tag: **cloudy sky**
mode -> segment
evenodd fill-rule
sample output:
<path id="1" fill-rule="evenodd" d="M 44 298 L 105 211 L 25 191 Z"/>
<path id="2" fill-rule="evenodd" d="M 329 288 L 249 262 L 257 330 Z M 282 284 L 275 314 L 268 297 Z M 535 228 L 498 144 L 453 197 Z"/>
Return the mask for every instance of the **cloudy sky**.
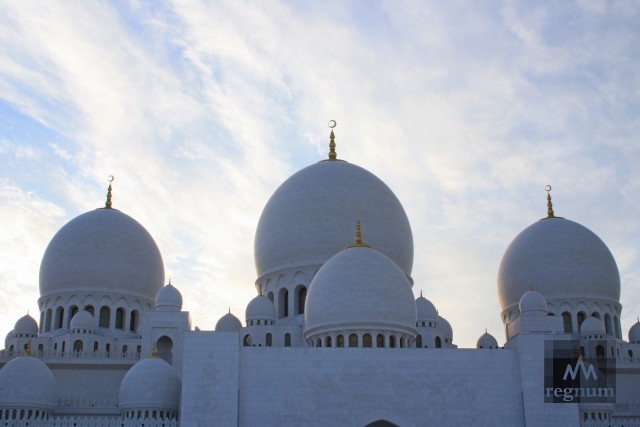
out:
<path id="1" fill-rule="evenodd" d="M 210 330 L 229 307 L 241 319 L 247 302 L 254 296 L 253 236 L 263 206 L 280 183 L 297 170 L 326 157 L 329 119 L 337 120 L 338 156 L 371 170 L 394 190 L 407 211 L 415 237 L 414 294 L 424 293 L 453 325 L 455 344 L 471 347 L 486 328 L 503 342 L 496 287 L 497 268 L 506 246 L 522 229 L 546 215 L 545 184 L 552 184 L 555 213 L 581 223 L 602 237 L 616 257 L 622 278 L 623 331 L 640 315 L 640 174 L 640 3 L 628 1 L 521 2 L 513 1 L 419 1 L 277 1 L 53 2 L 7 1 L 0 2 L 0 209 L 0 333 L 3 337 L 28 310 L 37 318 L 39 260 L 53 234 L 71 218 L 104 204 L 108 175 L 114 175 L 114 206 L 140 221 L 155 238 L 163 254 L 167 276 L 181 290 L 195 326 Z"/>

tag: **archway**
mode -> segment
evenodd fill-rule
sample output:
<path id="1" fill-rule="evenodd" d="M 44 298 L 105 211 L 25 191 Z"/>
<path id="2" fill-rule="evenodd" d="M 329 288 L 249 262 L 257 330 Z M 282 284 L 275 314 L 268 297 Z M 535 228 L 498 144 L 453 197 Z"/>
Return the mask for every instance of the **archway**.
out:
<path id="1" fill-rule="evenodd" d="M 167 362 L 167 363 L 172 364 L 172 352 L 173 344 L 172 339 L 166 336 L 162 336 L 162 337 L 158 339 L 156 345 L 156 349 L 158 356 Z"/>
<path id="2" fill-rule="evenodd" d="M 375 421 L 370 423 L 365 426 L 366 427 L 399 427 L 399 426 L 391 422 L 384 420 L 377 420 Z"/>

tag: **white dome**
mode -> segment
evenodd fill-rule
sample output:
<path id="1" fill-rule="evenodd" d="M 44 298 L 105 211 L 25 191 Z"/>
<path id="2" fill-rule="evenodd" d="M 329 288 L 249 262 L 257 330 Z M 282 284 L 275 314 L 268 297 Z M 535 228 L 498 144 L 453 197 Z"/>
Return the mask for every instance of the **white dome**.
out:
<path id="1" fill-rule="evenodd" d="M 519 234 L 508 247 L 502 259 L 498 276 L 498 291 L 500 303 L 504 310 L 517 304 L 522 296 L 532 286 L 546 297 L 547 301 L 574 301 L 580 299 L 592 299 L 619 302 L 620 292 L 620 281 L 618 269 L 612 254 L 603 242 L 592 232 L 580 224 L 561 218 L 548 218 L 534 223 Z"/>
<path id="2" fill-rule="evenodd" d="M 360 328 L 371 328 L 393 330 L 399 329 L 415 335 L 416 306 L 409 282 L 401 269 L 382 253 L 374 249 L 365 247 L 350 247 L 340 252 L 325 263 L 316 274 L 309 287 L 305 307 L 305 334 L 310 335 L 322 330 L 328 330 Z"/>
<path id="3" fill-rule="evenodd" d="M 486 332 L 478 339 L 476 347 L 479 349 L 494 349 L 499 348 L 497 340 L 490 334 Z"/>
<path id="4" fill-rule="evenodd" d="M 274 305 L 270 299 L 263 295 L 258 295 L 250 301 L 250 302 L 247 306 L 245 313 L 245 316 L 247 323 L 251 320 L 267 320 L 276 321 L 276 310 Z"/>
<path id="5" fill-rule="evenodd" d="M 629 338 L 629 342 L 633 343 L 637 343 L 640 342 L 640 322 L 639 320 L 636 324 L 632 325 L 632 326 L 629 330 L 628 334 Z"/>
<path id="6" fill-rule="evenodd" d="M 604 323 L 599 319 L 593 316 L 590 316 L 581 323 L 580 328 L 580 333 L 582 336 L 591 335 L 605 335 L 606 331 Z"/>
<path id="7" fill-rule="evenodd" d="M 24 334 L 30 336 L 36 336 L 38 333 L 38 326 L 36 320 L 28 314 L 19 319 L 15 324 L 14 329 L 14 334 Z"/>
<path id="8" fill-rule="evenodd" d="M 150 409 L 178 411 L 180 400 L 180 381 L 172 366 L 159 357 L 143 358 L 128 370 L 122 381 L 119 391 L 119 406 L 120 410 L 133 409 Z"/>
<path id="9" fill-rule="evenodd" d="M 174 286 L 170 283 L 165 286 L 157 293 L 155 303 L 155 307 L 156 311 L 181 311 L 183 302 L 182 295 Z"/>
<path id="10" fill-rule="evenodd" d="M 80 310 L 73 317 L 70 322 L 70 330 L 80 330 L 95 331 L 95 321 L 94 317 L 91 313 L 84 310 Z"/>
<path id="11" fill-rule="evenodd" d="M 40 269 L 40 291 L 41 297 L 51 294 L 78 292 L 88 292 L 97 296 L 118 293 L 139 297 L 152 301 L 164 282 L 164 270 L 162 258 L 157 246 L 153 239 L 143 226 L 127 215 L 115 209 L 102 208 L 91 211 L 74 218 L 59 230 L 49 244 L 43 257 Z"/>
<path id="12" fill-rule="evenodd" d="M 229 312 L 223 316 L 219 319 L 215 326 L 215 332 L 237 332 L 242 329 L 242 325 L 239 319 L 234 315 Z"/>
<path id="13" fill-rule="evenodd" d="M 19 356 L 9 361 L 0 371 L 0 403 L 0 407 L 8 407 L 42 409 L 49 411 L 55 410 L 56 404 L 56 380 L 50 369 L 38 358 L 30 356 Z"/>
<path id="14" fill-rule="evenodd" d="M 521 314 L 532 314 L 547 315 L 548 309 L 546 298 L 539 292 L 530 290 L 525 293 L 521 298 L 519 304 L 519 309 Z"/>
<path id="15" fill-rule="evenodd" d="M 285 268 L 299 266 L 321 265 L 353 241 L 353 225 L 356 219 L 361 219 L 368 243 L 393 260 L 409 278 L 413 262 L 413 239 L 410 225 L 404 209 L 395 195 L 381 180 L 363 168 L 341 160 L 317 162 L 298 172 L 285 181 L 274 193 L 264 208 L 256 231 L 254 252 L 258 277 Z"/>
<path id="16" fill-rule="evenodd" d="M 14 331 L 12 330 L 6 335 L 5 340 L 5 344 L 4 348 L 7 349 L 8 349 L 10 345 L 9 343 L 13 340 L 14 336 Z"/>
<path id="17" fill-rule="evenodd" d="M 415 302 L 416 304 L 417 321 L 430 320 L 437 320 L 438 315 L 437 311 L 435 307 L 429 300 L 425 298 L 421 294 L 421 296 L 417 298 Z"/>

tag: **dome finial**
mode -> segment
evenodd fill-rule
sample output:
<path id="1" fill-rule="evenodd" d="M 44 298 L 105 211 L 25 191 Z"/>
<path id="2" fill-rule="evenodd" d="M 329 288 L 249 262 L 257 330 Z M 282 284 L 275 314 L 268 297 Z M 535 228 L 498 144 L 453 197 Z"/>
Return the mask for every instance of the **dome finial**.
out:
<path id="1" fill-rule="evenodd" d="M 114 177 L 113 175 L 109 175 L 108 179 L 109 185 L 107 195 L 107 199 L 105 204 L 105 208 L 110 209 L 112 208 L 112 184 L 110 184 L 114 181 Z"/>
<path id="2" fill-rule="evenodd" d="M 420 290 L 420 295 L 421 299 L 423 296 L 423 292 L 424 291 Z"/>
<path id="3" fill-rule="evenodd" d="M 337 154 L 335 150 L 336 145 L 335 142 L 335 136 L 333 130 L 333 128 L 335 128 L 337 124 L 335 120 L 330 120 L 327 125 L 331 128 L 329 149 L 329 160 L 336 160 L 337 158 Z"/>
<path id="4" fill-rule="evenodd" d="M 32 356 L 31 347 L 31 342 L 29 339 L 25 345 L 25 350 L 24 355 L 27 356 Z"/>
<path id="5" fill-rule="evenodd" d="M 156 345 L 156 342 L 154 341 L 152 341 L 152 345 L 151 356 L 153 358 L 157 358 L 158 356 Z"/>
<path id="6" fill-rule="evenodd" d="M 547 193 L 547 218 L 555 218 L 551 199 L 550 192 L 553 188 L 549 185 L 545 185 L 545 189 Z"/>
<path id="7" fill-rule="evenodd" d="M 358 218 L 356 221 L 356 231 L 355 242 L 347 246 L 346 248 L 357 247 L 366 247 L 371 248 L 372 246 L 363 242 L 362 239 L 362 234 L 360 221 Z"/>

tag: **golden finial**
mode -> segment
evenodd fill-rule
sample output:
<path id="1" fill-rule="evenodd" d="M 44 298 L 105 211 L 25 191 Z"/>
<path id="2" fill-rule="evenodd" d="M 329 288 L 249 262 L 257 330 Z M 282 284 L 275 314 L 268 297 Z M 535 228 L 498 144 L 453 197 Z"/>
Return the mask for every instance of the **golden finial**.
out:
<path id="1" fill-rule="evenodd" d="M 335 149 L 336 146 L 335 141 L 335 136 L 333 130 L 333 128 L 335 128 L 337 124 L 335 120 L 330 120 L 327 125 L 331 128 L 329 149 L 329 160 L 335 160 L 337 159 L 337 155 Z"/>
<path id="2" fill-rule="evenodd" d="M 545 190 L 547 193 L 547 218 L 555 218 L 551 199 L 550 192 L 553 188 L 549 185 L 545 185 Z"/>
<path id="3" fill-rule="evenodd" d="M 229 315 L 230 313 L 230 308 L 229 306 L 228 313 Z"/>
<path id="4" fill-rule="evenodd" d="M 112 183 L 114 179 L 114 175 L 110 175 L 108 178 L 109 185 L 107 195 L 107 199 L 105 204 L 105 208 L 110 209 L 112 208 Z"/>
<path id="5" fill-rule="evenodd" d="M 355 242 L 347 246 L 347 248 L 356 247 L 366 247 L 371 248 L 372 246 L 363 242 L 362 240 L 362 236 L 360 220 L 356 220 L 356 233 Z"/>
<path id="6" fill-rule="evenodd" d="M 422 298 L 423 297 L 423 293 L 421 289 L 420 291 L 420 297 Z"/>
<path id="7" fill-rule="evenodd" d="M 31 347 L 31 341 L 29 340 L 25 345 L 25 351 L 24 355 L 27 356 L 32 356 Z"/>
<path id="8" fill-rule="evenodd" d="M 152 341 L 152 346 L 151 357 L 156 358 L 158 357 L 157 349 L 156 346 L 156 342 L 154 341 Z"/>

